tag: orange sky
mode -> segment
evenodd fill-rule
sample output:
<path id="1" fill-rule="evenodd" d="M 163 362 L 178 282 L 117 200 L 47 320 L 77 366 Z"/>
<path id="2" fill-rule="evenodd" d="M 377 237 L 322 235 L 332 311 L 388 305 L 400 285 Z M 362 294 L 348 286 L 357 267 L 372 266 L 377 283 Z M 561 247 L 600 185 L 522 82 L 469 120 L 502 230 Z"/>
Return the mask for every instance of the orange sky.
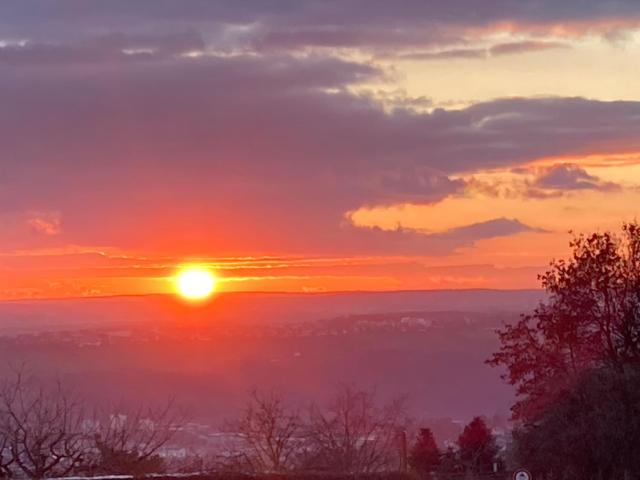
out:
<path id="1" fill-rule="evenodd" d="M 640 12 L 637 2 L 551 2 L 488 4 L 479 12 L 471 1 L 427 2 L 411 1 L 390 11 L 383 2 L 336 4 L 308 1 L 283 9 L 251 1 L 242 9 L 232 2 L 182 6 L 169 12 L 151 3 L 117 10 L 104 5 L 91 12 L 49 8 L 35 13 L 18 5 L 0 7 L 0 145 L 0 300 L 174 292 L 173 277 L 181 266 L 194 263 L 211 268 L 220 279 L 219 291 L 318 291 L 465 288 L 537 288 L 537 276 L 551 259 L 567 255 L 569 233 L 618 228 L 621 222 L 636 219 L 640 202 Z"/>

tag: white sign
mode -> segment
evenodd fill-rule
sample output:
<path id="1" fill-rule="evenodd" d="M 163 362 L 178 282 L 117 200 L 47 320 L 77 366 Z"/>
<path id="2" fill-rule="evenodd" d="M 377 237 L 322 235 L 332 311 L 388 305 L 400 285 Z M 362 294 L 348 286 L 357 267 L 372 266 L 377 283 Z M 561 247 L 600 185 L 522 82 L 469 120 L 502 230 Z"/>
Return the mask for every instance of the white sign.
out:
<path id="1" fill-rule="evenodd" d="M 513 476 L 512 475 L 513 480 L 532 480 L 532 476 L 530 472 L 525 469 L 521 468 L 514 471 Z"/>

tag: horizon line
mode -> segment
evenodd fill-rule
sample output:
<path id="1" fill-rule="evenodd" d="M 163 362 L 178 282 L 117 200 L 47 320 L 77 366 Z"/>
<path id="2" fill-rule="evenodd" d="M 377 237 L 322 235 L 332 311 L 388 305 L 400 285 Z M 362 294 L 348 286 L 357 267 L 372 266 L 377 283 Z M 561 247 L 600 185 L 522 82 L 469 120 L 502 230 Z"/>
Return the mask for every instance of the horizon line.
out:
<path id="1" fill-rule="evenodd" d="M 338 290 L 316 291 L 266 291 L 262 290 L 232 291 L 227 291 L 217 292 L 212 295 L 212 298 L 223 295 L 288 295 L 309 296 L 332 295 L 365 294 L 421 293 L 452 292 L 524 292 L 545 291 L 541 288 L 518 288 L 510 289 L 488 288 L 466 288 L 416 289 L 382 290 Z M 147 293 L 145 294 L 122 294 L 100 295 L 57 297 L 52 297 L 0 299 L 0 304 L 28 302 L 90 300 L 128 298 L 171 297 L 178 298 L 178 295 L 173 293 Z"/>

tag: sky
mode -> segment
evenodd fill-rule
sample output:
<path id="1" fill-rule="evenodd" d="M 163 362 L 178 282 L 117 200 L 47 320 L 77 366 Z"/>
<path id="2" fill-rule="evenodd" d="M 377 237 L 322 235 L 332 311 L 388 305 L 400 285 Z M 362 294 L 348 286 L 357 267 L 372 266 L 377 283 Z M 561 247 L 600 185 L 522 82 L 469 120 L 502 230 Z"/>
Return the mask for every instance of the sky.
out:
<path id="1" fill-rule="evenodd" d="M 199 264 L 215 270 L 221 291 L 319 291 L 475 288 L 537 288 L 537 276 L 552 259 L 567 255 L 571 233 L 613 229 L 638 216 L 640 191 L 640 3 L 636 0 L 397 0 L 285 0 L 207 1 L 155 0 L 88 2 L 81 0 L 5 0 L 0 7 L 0 299 L 48 298 L 172 292 L 175 272 L 184 265 Z"/>

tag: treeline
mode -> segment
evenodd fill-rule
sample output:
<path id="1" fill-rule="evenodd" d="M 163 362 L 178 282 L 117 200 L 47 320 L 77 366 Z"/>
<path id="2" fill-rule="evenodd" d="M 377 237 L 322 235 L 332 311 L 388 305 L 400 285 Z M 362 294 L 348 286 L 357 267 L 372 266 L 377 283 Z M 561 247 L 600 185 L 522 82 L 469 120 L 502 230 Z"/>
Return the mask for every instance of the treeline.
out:
<path id="1" fill-rule="evenodd" d="M 309 406 L 303 410 L 293 407 L 277 394 L 253 392 L 238 417 L 224 425 L 229 444 L 205 457 L 190 455 L 178 461 L 168 459 L 163 450 L 183 429 L 187 417 L 169 403 L 161 408 L 132 409 L 118 406 L 93 410 L 58 383 L 51 384 L 18 369 L 2 385 L 0 391 L 0 478 L 46 478 L 68 476 L 132 475 L 138 477 L 150 474 L 204 472 L 237 476 L 285 475 L 295 478 L 343 476 L 392 478 L 394 474 L 410 474 L 415 478 L 455 478 L 492 473 L 503 470 L 494 438 L 482 419 L 476 418 L 464 429 L 455 447 L 440 451 L 429 428 L 422 428 L 414 442 L 408 442 L 406 433 L 410 423 L 401 400 L 380 403 L 374 393 L 349 385 L 340 386 L 327 404 Z"/>
<path id="2" fill-rule="evenodd" d="M 422 478 L 472 478 L 504 472 L 504 458 L 499 457 L 495 439 L 482 418 L 476 418 L 464 429 L 456 443 L 443 450 L 439 449 L 431 431 L 416 424 L 407 415 L 402 398 L 384 402 L 372 391 L 348 384 L 337 387 L 327 402 L 301 406 L 292 404 L 276 393 L 252 392 L 237 417 L 221 426 L 229 442 L 216 453 L 206 454 L 187 453 L 185 459 L 170 455 L 176 451 L 187 423 L 187 416 L 170 403 L 161 407 L 134 408 L 124 405 L 93 407 L 65 388 L 61 383 L 47 381 L 30 374 L 24 368 L 13 371 L 0 385 L 0 478 L 46 478 L 68 476 L 143 475 L 168 473 L 224 472 L 230 475 L 367 475 L 400 473 Z"/>
<path id="3" fill-rule="evenodd" d="M 441 452 L 430 429 L 421 427 L 415 441 L 408 445 L 407 434 L 411 421 L 407 418 L 401 399 L 381 405 L 377 402 L 374 393 L 345 384 L 337 389 L 332 400 L 322 408 L 314 404 L 303 412 L 288 406 L 280 396 L 274 394 L 264 395 L 255 391 L 240 417 L 228 425 L 229 431 L 237 433 L 239 442 L 234 454 L 221 460 L 221 467 L 229 471 L 258 473 L 277 472 L 338 472 L 350 474 L 366 474 L 382 472 L 411 472 L 420 478 L 454 478 L 465 475 L 470 478 L 483 474 L 504 472 L 504 462 L 498 455 L 498 448 L 494 437 L 482 418 L 476 417 L 465 427 L 456 444 Z"/>

